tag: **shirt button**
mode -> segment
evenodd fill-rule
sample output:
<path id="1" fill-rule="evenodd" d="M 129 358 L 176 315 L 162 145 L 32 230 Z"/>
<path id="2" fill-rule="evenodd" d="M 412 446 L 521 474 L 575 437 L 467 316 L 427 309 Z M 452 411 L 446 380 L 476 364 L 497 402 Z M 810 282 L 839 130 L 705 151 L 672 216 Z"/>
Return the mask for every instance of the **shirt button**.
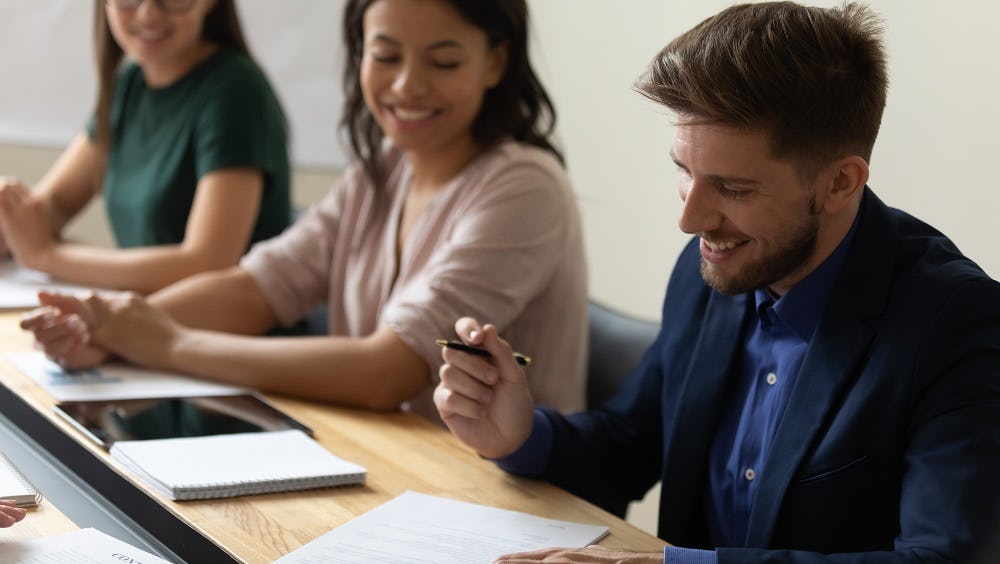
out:
<path id="1" fill-rule="evenodd" d="M 756 473 L 754 469 L 752 468 L 747 468 L 744 473 L 744 476 L 747 481 L 752 481 L 756 478 Z"/>
<path id="2" fill-rule="evenodd" d="M 767 374 L 766 379 L 767 384 L 773 386 L 777 381 L 777 375 L 773 372 L 771 372 Z"/>

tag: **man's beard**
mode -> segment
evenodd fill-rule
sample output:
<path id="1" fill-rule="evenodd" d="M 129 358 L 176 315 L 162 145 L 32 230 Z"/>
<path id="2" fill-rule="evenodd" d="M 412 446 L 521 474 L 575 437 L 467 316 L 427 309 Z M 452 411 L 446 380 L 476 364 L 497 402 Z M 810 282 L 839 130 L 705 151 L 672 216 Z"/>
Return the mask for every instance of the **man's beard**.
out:
<path id="1" fill-rule="evenodd" d="M 819 227 L 817 214 L 811 210 L 814 206 L 810 205 L 808 219 L 782 246 L 765 256 L 747 265 L 731 276 L 723 277 L 712 271 L 711 265 L 703 258 L 701 262 L 701 274 L 705 282 L 717 291 L 729 295 L 736 295 L 767 287 L 783 279 L 805 263 L 815 250 Z"/>

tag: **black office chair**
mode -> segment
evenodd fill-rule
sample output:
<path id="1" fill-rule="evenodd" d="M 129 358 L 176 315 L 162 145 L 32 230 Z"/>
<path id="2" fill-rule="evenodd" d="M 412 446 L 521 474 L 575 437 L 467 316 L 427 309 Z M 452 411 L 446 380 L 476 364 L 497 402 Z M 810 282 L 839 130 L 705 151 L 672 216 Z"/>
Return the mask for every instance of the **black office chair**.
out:
<path id="1" fill-rule="evenodd" d="M 592 300 L 588 305 L 589 323 L 589 350 L 587 384 L 587 405 L 591 409 L 597 408 L 614 395 L 620 386 L 638 364 L 645 352 L 655 339 L 660 327 L 660 323 L 636 318 L 610 308 Z M 592 499 L 591 501 L 605 510 L 621 518 L 626 516 L 629 504 L 610 500 Z"/>
<path id="2" fill-rule="evenodd" d="M 317 306 L 307 314 L 290 329 L 275 331 L 280 335 L 288 334 L 297 335 L 323 336 L 328 334 L 328 312 L 326 302 Z M 302 215 L 306 211 L 305 208 L 293 207 L 290 218 L 291 223 L 295 223 Z"/>
<path id="3" fill-rule="evenodd" d="M 660 327 L 658 322 L 636 318 L 610 308 L 592 300 L 588 306 L 589 322 L 589 350 L 587 384 L 587 404 L 590 409 L 598 407 L 615 394 L 621 384 L 639 363 L 644 353 L 655 339 Z"/>
<path id="4" fill-rule="evenodd" d="M 328 311 L 326 302 L 317 306 L 304 317 L 299 323 L 304 325 L 306 335 L 315 336 L 323 336 L 328 335 Z"/>

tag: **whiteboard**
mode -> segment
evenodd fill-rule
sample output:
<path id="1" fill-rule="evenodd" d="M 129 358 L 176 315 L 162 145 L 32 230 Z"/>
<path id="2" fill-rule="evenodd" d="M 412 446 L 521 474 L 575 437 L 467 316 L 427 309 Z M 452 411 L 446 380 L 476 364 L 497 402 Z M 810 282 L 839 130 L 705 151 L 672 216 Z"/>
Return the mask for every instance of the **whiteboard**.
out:
<path id="1" fill-rule="evenodd" d="M 92 42 L 92 0 L 0 0 L 0 143 L 59 147 L 64 145 L 83 128 L 90 117 L 96 98 Z M 343 0 L 238 0 L 237 5 L 251 51 L 272 82 L 289 122 L 292 160 L 297 167 L 340 169 L 347 160 L 338 138 L 337 125 L 343 98 L 340 85 L 341 62 L 340 23 Z"/>

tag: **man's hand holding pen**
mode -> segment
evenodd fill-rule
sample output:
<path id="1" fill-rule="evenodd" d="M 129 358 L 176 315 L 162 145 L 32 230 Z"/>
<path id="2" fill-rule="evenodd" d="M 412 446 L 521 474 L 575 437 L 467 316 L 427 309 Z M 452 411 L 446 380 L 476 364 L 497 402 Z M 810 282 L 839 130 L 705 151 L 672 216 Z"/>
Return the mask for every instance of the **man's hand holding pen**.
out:
<path id="1" fill-rule="evenodd" d="M 445 345 L 441 352 L 446 363 L 440 370 L 440 382 L 434 392 L 434 400 L 445 423 L 457 437 L 474 448 L 481 455 L 490 458 L 497 458 L 508 455 L 521 446 L 530 434 L 534 404 L 525 373 L 519 365 L 510 346 L 498 336 L 496 327 L 490 324 L 482 326 L 473 318 L 463 318 L 456 322 L 456 331 L 464 345 L 486 350 L 490 356 L 459 351 Z"/>
<path id="2" fill-rule="evenodd" d="M 447 348 L 460 351 L 477 356 L 486 357 L 488 358 L 492 356 L 486 349 L 479 348 L 452 341 L 441 339 L 437 339 L 436 343 L 441 346 Z M 516 362 L 522 366 L 527 366 L 531 364 L 531 357 L 514 351 L 512 354 Z"/>

